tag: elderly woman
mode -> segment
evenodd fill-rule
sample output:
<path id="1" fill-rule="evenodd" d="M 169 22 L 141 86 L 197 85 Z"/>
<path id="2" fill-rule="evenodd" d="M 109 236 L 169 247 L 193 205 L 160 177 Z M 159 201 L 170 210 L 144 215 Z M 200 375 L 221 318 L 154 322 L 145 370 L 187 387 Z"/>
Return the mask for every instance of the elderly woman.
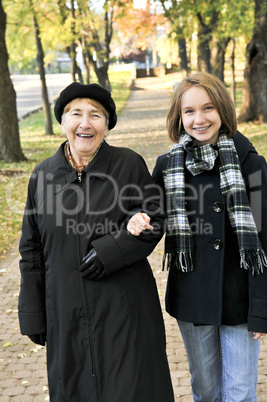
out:
<path id="1" fill-rule="evenodd" d="M 155 281 L 146 257 L 150 254 L 163 233 L 163 214 L 158 206 L 158 194 L 143 159 L 132 150 L 109 146 L 105 141 L 106 134 L 117 124 L 116 108 L 110 93 L 97 84 L 85 85 L 74 82 L 62 91 L 55 105 L 55 115 L 68 139 L 60 147 L 55 155 L 39 164 L 34 170 L 30 178 L 20 246 L 21 286 L 19 300 L 19 316 L 21 333 L 29 336 L 33 342 L 47 346 L 47 362 L 50 402 L 173 402 L 174 400 L 165 348 L 165 330 Z M 136 238 L 127 232 L 126 225 L 134 210 L 141 209 L 151 214 L 155 230 L 142 239 Z"/>

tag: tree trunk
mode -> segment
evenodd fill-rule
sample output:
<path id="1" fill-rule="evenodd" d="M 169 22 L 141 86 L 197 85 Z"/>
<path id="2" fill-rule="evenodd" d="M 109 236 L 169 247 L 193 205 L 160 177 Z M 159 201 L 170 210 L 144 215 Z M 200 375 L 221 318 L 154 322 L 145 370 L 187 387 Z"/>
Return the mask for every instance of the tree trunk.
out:
<path id="1" fill-rule="evenodd" d="M 200 13 L 197 13 L 198 21 L 199 21 L 198 26 L 198 44 L 197 48 L 198 70 L 201 71 L 205 71 L 209 73 L 211 73 L 211 66 L 210 62 L 211 54 L 209 45 L 211 40 L 211 26 L 204 23 L 202 17 Z"/>
<path id="2" fill-rule="evenodd" d="M 210 62 L 211 66 L 211 73 L 215 75 L 223 82 L 224 82 L 224 72 L 225 58 L 225 54 L 226 48 L 230 40 L 230 38 L 223 39 L 220 43 L 214 35 L 211 42 L 211 58 Z"/>
<path id="3" fill-rule="evenodd" d="M 179 47 L 180 68 L 181 74 L 182 72 L 182 77 L 183 77 L 187 76 L 189 72 L 188 63 L 187 52 L 186 45 L 186 41 L 184 37 L 182 38 L 180 38 L 178 43 Z"/>
<path id="4" fill-rule="evenodd" d="M 101 86 L 109 91 L 111 91 L 111 86 L 108 75 L 108 65 L 104 65 L 101 67 L 97 67 L 95 68 L 95 72 L 97 76 L 100 87 Z"/>
<path id="5" fill-rule="evenodd" d="M 73 41 L 70 46 L 70 51 L 69 55 L 71 60 L 71 72 L 72 80 L 75 81 L 76 81 L 76 55 L 75 44 Z"/>
<path id="6" fill-rule="evenodd" d="M 207 33 L 199 31 L 198 34 L 198 45 L 197 49 L 198 57 L 197 56 L 198 64 L 198 70 L 201 71 L 205 71 L 209 73 L 211 73 L 211 68 L 210 59 L 211 55 L 209 46 L 210 40 L 210 35 Z"/>
<path id="7" fill-rule="evenodd" d="M 102 60 L 94 60 L 90 52 L 88 51 L 87 55 L 88 59 L 88 63 L 90 63 L 93 67 L 98 80 L 99 85 L 108 90 L 111 91 L 111 85 L 109 80 L 108 71 L 108 63 L 103 63 Z M 102 64 L 99 63 L 102 62 Z"/>
<path id="8" fill-rule="evenodd" d="M 232 46 L 231 63 L 231 88 L 232 98 L 235 104 L 236 102 L 236 91 L 235 74 L 235 38 L 232 39 L 233 44 Z"/>
<path id="9" fill-rule="evenodd" d="M 71 69 L 72 80 L 76 82 L 76 73 L 78 76 L 79 81 L 82 85 L 83 83 L 83 79 L 81 70 L 77 63 L 76 58 L 76 44 L 74 40 L 73 40 L 70 46 Z M 76 37 L 75 30 L 75 1 L 71 0 L 71 18 L 72 16 L 71 31 L 74 37 Z"/>
<path id="10" fill-rule="evenodd" d="M 112 38 L 113 30 L 112 26 L 113 24 L 112 20 L 113 18 L 113 7 L 110 13 L 110 19 L 108 13 L 106 10 L 104 19 L 105 27 L 105 55 L 103 59 L 102 52 L 103 54 L 102 47 L 97 31 L 92 31 L 94 45 L 93 45 L 97 55 L 97 61 L 93 60 L 91 53 L 89 56 L 95 72 L 97 76 L 99 85 L 100 85 L 109 91 L 111 91 L 111 85 L 109 79 L 108 72 L 110 57 L 110 43 Z"/>
<path id="11" fill-rule="evenodd" d="M 71 60 L 71 71 L 72 81 L 77 81 L 76 79 L 76 75 L 78 76 L 78 80 L 82 85 L 83 83 L 83 79 L 81 70 L 77 63 L 76 58 L 76 45 L 73 41 L 66 49 L 66 53 L 67 52 Z"/>
<path id="12" fill-rule="evenodd" d="M 208 23 L 205 23 L 200 12 L 197 13 L 198 23 L 198 69 L 201 71 L 205 71 L 209 73 L 213 73 L 223 80 L 223 74 L 222 70 L 224 67 L 224 57 L 225 47 L 220 45 L 218 46 L 219 42 L 216 40 L 216 45 L 214 50 L 213 59 L 212 61 L 212 56 L 210 46 L 212 40 L 214 40 L 214 36 L 212 36 L 212 32 L 216 31 L 217 26 L 219 17 L 219 12 L 213 8 L 211 17 Z"/>
<path id="13" fill-rule="evenodd" d="M 250 121 L 267 122 L 267 40 L 267 0 L 255 0 L 255 23 L 253 36 L 251 41 L 248 45 L 246 51 L 246 63 L 244 73 L 242 101 L 238 122 Z"/>
<path id="14" fill-rule="evenodd" d="M 90 64 L 89 60 L 88 51 L 89 50 L 85 49 L 83 51 L 83 58 L 85 69 L 85 77 L 86 83 L 88 86 L 91 82 L 90 69 Z"/>
<path id="15" fill-rule="evenodd" d="M 73 40 L 70 46 L 70 50 L 71 66 L 71 72 L 72 80 L 75 81 L 76 81 L 75 77 L 76 73 L 76 47 L 74 41 L 75 40 Z M 74 0 L 71 0 L 71 15 L 72 19 L 71 26 L 71 31 L 74 36 L 75 36 L 75 15 Z"/>
<path id="16" fill-rule="evenodd" d="M 188 55 L 188 74 L 191 74 L 192 57 L 192 37 L 190 37 L 189 44 L 188 43 L 189 48 Z"/>
<path id="17" fill-rule="evenodd" d="M 6 162 L 17 162 L 26 160 L 21 148 L 19 134 L 16 101 L 16 95 L 10 76 L 8 65 L 8 55 L 5 41 L 6 19 L 6 15 L 2 6 L 2 0 L 0 0 L 0 158 Z"/>
<path id="18" fill-rule="evenodd" d="M 87 85 L 91 83 L 90 70 L 90 63 L 89 52 L 87 42 L 85 35 L 82 35 L 81 40 L 81 44 L 83 60 L 85 71 L 85 80 Z"/>
<path id="19" fill-rule="evenodd" d="M 83 83 L 83 78 L 81 69 L 77 63 L 77 62 L 75 58 L 76 73 L 78 76 L 79 81 L 82 85 Z"/>
<path id="20" fill-rule="evenodd" d="M 53 135 L 53 127 L 52 122 L 51 111 L 50 107 L 47 87 L 46 82 L 44 63 L 44 54 L 40 36 L 39 26 L 37 20 L 32 4 L 33 18 L 35 31 L 35 35 L 37 48 L 37 59 L 38 65 L 41 84 L 42 100 L 44 113 L 45 123 L 45 134 Z"/>

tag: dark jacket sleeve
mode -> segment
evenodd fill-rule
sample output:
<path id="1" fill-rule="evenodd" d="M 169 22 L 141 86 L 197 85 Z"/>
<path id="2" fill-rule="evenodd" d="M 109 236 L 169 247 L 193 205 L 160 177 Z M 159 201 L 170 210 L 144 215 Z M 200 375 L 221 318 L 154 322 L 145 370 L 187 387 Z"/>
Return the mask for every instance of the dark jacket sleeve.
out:
<path id="1" fill-rule="evenodd" d="M 153 170 L 152 175 L 153 181 L 157 184 L 164 190 L 164 185 L 163 176 L 162 172 L 163 168 L 166 158 L 166 154 L 165 154 L 163 155 L 162 155 L 157 158 L 155 166 Z"/>
<path id="2" fill-rule="evenodd" d="M 252 211 L 258 230 L 261 243 L 267 257 L 267 166 L 264 157 L 258 155 L 256 159 L 256 163 L 250 163 L 250 174 L 248 177 L 248 181 L 250 201 Z M 250 303 L 248 319 L 248 328 L 250 331 L 267 333 L 267 267 L 262 274 L 249 275 L 249 281 Z"/>
<path id="3" fill-rule="evenodd" d="M 161 187 L 155 184 L 152 180 L 144 161 L 141 159 L 135 168 L 135 184 L 141 189 L 140 193 L 143 194 L 142 200 L 137 198 L 133 205 L 130 216 L 137 212 L 146 212 L 151 218 L 151 223 L 154 227 L 154 231 L 145 231 L 139 236 L 133 236 L 126 228 L 128 218 L 124 226 L 120 229 L 93 241 L 92 244 L 96 251 L 98 256 L 104 265 L 108 275 L 124 267 L 130 265 L 147 257 L 153 250 L 163 235 L 166 216 L 162 208 L 163 202 L 163 193 Z"/>
<path id="4" fill-rule="evenodd" d="M 21 282 L 18 307 L 19 313 L 19 318 L 21 333 L 25 335 L 30 335 L 44 333 L 46 332 L 45 296 L 45 271 L 43 254 L 43 250 L 36 220 L 36 213 L 34 199 L 34 192 L 35 174 L 34 172 L 29 182 L 27 200 L 23 218 L 22 233 L 20 241 L 19 249 L 21 256 L 20 264 L 21 278 Z"/>
<path id="5" fill-rule="evenodd" d="M 153 170 L 152 175 L 153 180 L 156 185 L 160 186 L 161 190 L 162 188 L 163 196 L 163 203 L 162 207 L 165 212 L 166 210 L 166 196 L 164 182 L 163 175 L 162 171 L 165 163 L 167 154 L 166 154 L 159 156 L 157 159 L 156 164 Z"/>

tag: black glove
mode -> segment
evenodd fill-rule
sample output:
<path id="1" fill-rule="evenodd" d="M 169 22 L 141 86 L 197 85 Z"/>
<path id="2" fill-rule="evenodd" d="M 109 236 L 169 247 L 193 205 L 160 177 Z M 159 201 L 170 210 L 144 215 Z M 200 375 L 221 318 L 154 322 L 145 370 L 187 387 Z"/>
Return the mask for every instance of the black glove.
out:
<path id="1" fill-rule="evenodd" d="M 106 276 L 106 271 L 104 266 L 99 258 L 96 253 L 95 249 L 91 248 L 87 255 L 82 259 L 82 263 L 79 269 L 82 277 L 91 280 L 96 280 L 100 279 L 105 276 Z"/>
<path id="2" fill-rule="evenodd" d="M 36 343 L 34 344 L 38 344 L 44 346 L 45 346 L 46 340 L 46 334 L 44 333 L 40 333 L 42 334 L 28 335 L 28 336 L 32 342 Z"/>

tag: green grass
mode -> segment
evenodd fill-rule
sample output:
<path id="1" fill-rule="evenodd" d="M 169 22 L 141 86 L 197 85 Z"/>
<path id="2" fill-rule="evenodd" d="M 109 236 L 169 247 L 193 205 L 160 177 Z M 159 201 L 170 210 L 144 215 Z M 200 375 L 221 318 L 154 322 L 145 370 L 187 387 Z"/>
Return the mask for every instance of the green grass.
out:
<path id="1" fill-rule="evenodd" d="M 33 169 L 38 163 L 54 154 L 60 145 L 65 139 L 61 132 L 60 126 L 56 120 L 52 110 L 54 135 L 44 135 L 44 115 L 42 111 L 31 115 L 31 116 L 20 122 L 20 134 L 21 146 L 28 161 L 17 163 L 5 163 L 0 160 L 0 259 L 5 258 L 5 254 L 12 244 L 18 237 L 20 233 L 23 213 L 26 200 L 27 186 L 30 174 Z M 131 80 L 129 72 L 111 72 L 109 75 L 112 87 L 112 95 L 115 101 L 118 116 L 129 97 L 130 93 Z"/>
<path id="2" fill-rule="evenodd" d="M 267 159 L 267 123 L 261 124 L 257 124 L 252 122 L 246 123 L 238 124 L 238 128 L 241 133 L 248 137 L 255 147 L 259 154 L 263 155 Z M 241 105 L 242 99 L 242 87 L 243 83 L 239 76 L 239 80 L 236 83 L 236 110 L 238 116 Z"/>
<path id="3" fill-rule="evenodd" d="M 240 132 L 249 138 L 250 142 L 251 141 L 258 152 L 258 153 L 262 155 L 267 159 L 267 123 L 261 124 L 247 123 L 243 123 L 238 125 L 238 128 Z"/>

